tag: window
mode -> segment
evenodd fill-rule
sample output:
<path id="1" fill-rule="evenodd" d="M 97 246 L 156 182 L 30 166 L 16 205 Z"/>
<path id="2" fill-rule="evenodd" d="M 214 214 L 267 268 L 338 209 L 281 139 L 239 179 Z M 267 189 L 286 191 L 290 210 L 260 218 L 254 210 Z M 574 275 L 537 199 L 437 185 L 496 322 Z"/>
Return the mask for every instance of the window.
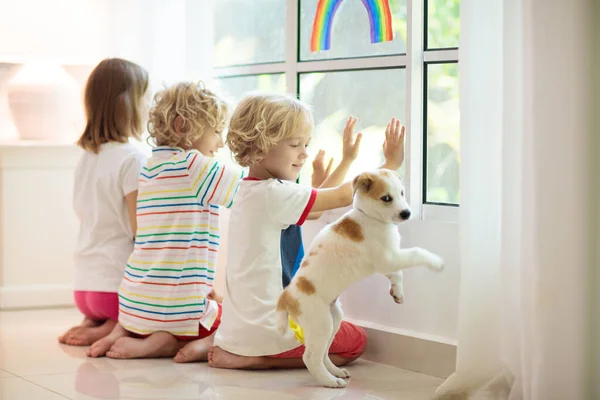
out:
<path id="1" fill-rule="evenodd" d="M 285 36 L 285 22 L 286 2 L 279 0 L 218 0 L 215 6 L 215 39 L 214 56 L 216 66 L 239 65 L 261 63 L 284 62 L 284 41 L 280 39 Z"/>
<path id="2" fill-rule="evenodd" d="M 460 0 L 424 0 L 425 11 L 424 54 L 423 83 L 425 104 L 424 110 L 424 140 L 423 187 L 422 199 L 425 204 L 459 205 L 460 128 L 458 70 L 458 48 L 460 24 L 459 14 Z"/>
<path id="3" fill-rule="evenodd" d="M 459 151 L 459 121 L 458 86 L 458 63 L 430 63 L 425 65 L 425 84 L 427 100 L 425 145 L 426 153 L 426 188 L 424 198 L 426 203 L 459 204 Z"/>
<path id="4" fill-rule="evenodd" d="M 246 92 L 257 90 L 294 95 L 313 106 L 316 127 L 310 151 L 311 158 L 321 148 L 339 162 L 341 155 L 341 135 L 345 120 L 352 114 L 360 118 L 356 129 L 364 134 L 360 156 L 351 169 L 349 178 L 363 170 L 374 168 L 382 162 L 381 148 L 385 127 L 392 116 L 401 119 L 408 129 L 404 174 L 412 207 L 420 216 L 436 214 L 423 211 L 458 204 L 460 197 L 458 175 L 460 160 L 459 146 L 458 69 L 459 0 L 259 0 L 251 2 L 240 0 L 220 0 L 216 8 L 215 49 L 215 67 L 222 89 L 234 103 Z M 302 171 L 301 179 L 305 184 L 310 182 L 311 166 Z"/>
<path id="5" fill-rule="evenodd" d="M 218 79 L 219 85 L 223 92 L 230 102 L 231 104 L 235 104 L 247 93 L 255 90 L 273 93 L 285 94 L 286 92 L 285 75 L 281 73 L 277 74 L 270 74 L 252 75 L 223 77 Z"/>
<path id="6" fill-rule="evenodd" d="M 457 49 L 459 44 L 460 22 L 459 14 L 460 8 L 460 0 L 425 0 L 426 12 L 426 29 L 425 36 L 426 40 L 425 45 L 425 50 L 438 49 Z"/>
<path id="7" fill-rule="evenodd" d="M 349 115 L 360 116 L 359 130 L 364 135 L 359 156 L 349 171 L 349 176 L 354 176 L 366 169 L 373 168 L 383 163 L 382 146 L 386 124 L 395 116 L 404 121 L 406 72 L 403 68 L 329 72 L 314 72 L 300 74 L 300 99 L 312 105 L 316 131 L 311 144 L 312 150 L 325 149 L 328 155 L 340 162 L 342 154 L 341 142 L 344 125 Z M 302 172 L 303 181 L 308 183 L 312 172 L 310 166 Z M 372 107 L 373 100 L 377 102 L 378 107 Z"/>

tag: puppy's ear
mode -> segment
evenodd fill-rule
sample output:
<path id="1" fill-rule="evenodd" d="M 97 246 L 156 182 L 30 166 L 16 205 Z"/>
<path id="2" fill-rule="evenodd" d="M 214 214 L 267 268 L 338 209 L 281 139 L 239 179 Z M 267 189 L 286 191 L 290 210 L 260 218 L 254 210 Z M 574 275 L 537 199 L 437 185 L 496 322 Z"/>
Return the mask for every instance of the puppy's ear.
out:
<path id="1" fill-rule="evenodd" d="M 360 189 L 365 191 L 366 193 L 370 190 L 373 183 L 372 173 L 362 173 L 355 178 L 352 183 L 353 193 L 353 194 L 357 193 L 355 192 Z"/>

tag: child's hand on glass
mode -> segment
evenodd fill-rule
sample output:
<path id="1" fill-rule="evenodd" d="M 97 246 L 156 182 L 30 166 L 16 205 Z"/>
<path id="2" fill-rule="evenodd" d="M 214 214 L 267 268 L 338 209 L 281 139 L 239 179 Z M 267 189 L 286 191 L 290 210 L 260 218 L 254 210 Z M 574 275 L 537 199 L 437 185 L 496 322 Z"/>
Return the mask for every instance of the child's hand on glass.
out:
<path id="1" fill-rule="evenodd" d="M 329 176 L 330 176 L 333 164 L 333 158 L 330 158 L 326 168 L 325 165 L 325 158 L 326 154 L 324 150 L 319 150 L 319 151 L 312 163 L 313 167 L 312 180 L 312 187 L 317 188 L 321 186 Z"/>
<path id="2" fill-rule="evenodd" d="M 358 156 L 360 147 L 360 143 L 362 139 L 362 133 L 358 133 L 354 138 L 354 130 L 356 123 L 358 120 L 357 118 L 350 116 L 346 123 L 343 134 L 343 155 L 342 162 L 346 162 L 351 163 L 355 161 Z"/>
<path id="3" fill-rule="evenodd" d="M 383 146 L 383 151 L 386 162 L 386 168 L 397 170 L 402 166 L 404 159 L 404 150 L 405 128 L 398 119 L 392 118 L 386 129 L 385 136 L 385 140 Z"/>

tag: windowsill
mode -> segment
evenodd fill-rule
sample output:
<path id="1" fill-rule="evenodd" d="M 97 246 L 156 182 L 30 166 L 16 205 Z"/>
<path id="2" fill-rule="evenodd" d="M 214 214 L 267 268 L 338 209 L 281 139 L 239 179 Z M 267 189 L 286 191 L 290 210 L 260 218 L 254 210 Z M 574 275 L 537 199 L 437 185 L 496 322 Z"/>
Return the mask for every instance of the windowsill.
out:
<path id="1" fill-rule="evenodd" d="M 457 341 L 453 339 L 427 334 L 406 329 L 397 328 L 368 321 L 353 319 L 349 317 L 344 317 L 345 320 L 363 328 L 368 328 L 384 332 L 391 333 L 404 336 L 412 337 L 433 342 L 445 344 L 453 346 L 457 346 Z"/>
<path id="2" fill-rule="evenodd" d="M 4 170 L 19 169 L 43 169 L 50 170 L 55 169 L 74 168 L 83 150 L 73 143 L 64 142 L 18 141 L 0 141 L 0 169 Z"/>
<path id="3" fill-rule="evenodd" d="M 422 213 L 421 220 L 428 221 L 442 222 L 449 223 L 459 223 L 459 213 L 460 208 L 456 206 L 446 205 L 442 205 L 424 204 L 422 207 Z"/>

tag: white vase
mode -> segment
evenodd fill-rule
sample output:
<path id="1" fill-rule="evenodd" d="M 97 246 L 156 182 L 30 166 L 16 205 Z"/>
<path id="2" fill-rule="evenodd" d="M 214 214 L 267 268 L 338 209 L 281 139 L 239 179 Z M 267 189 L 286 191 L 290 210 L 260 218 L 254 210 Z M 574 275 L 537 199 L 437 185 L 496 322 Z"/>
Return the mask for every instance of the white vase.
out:
<path id="1" fill-rule="evenodd" d="M 59 65 L 51 62 L 32 62 L 24 65 L 8 83 L 8 101 L 13 119 L 22 140 L 57 141 L 61 142 L 71 141 L 76 138 L 76 127 L 80 109 L 78 105 L 80 100 L 77 82 Z"/>
<path id="2" fill-rule="evenodd" d="M 88 79 L 91 73 L 95 67 L 95 65 L 77 64 L 68 64 L 62 66 L 70 76 L 75 79 L 79 86 L 82 91 Z"/>

